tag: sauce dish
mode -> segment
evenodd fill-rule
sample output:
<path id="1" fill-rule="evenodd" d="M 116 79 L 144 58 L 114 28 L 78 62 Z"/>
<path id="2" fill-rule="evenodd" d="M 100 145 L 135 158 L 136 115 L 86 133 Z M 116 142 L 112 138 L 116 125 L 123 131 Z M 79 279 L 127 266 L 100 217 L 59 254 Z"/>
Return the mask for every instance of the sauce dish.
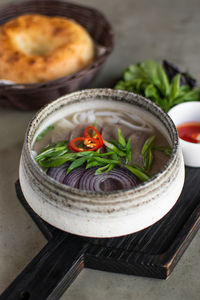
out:
<path id="1" fill-rule="evenodd" d="M 187 102 L 177 105 L 171 109 L 168 113 L 171 118 L 176 126 L 178 126 L 185 123 L 192 122 L 199 122 L 200 124 L 200 102 L 194 101 L 190 102 Z M 192 143 L 184 140 L 180 138 L 179 140 L 183 152 L 184 160 L 186 166 L 195 167 L 200 167 L 200 143 Z"/>

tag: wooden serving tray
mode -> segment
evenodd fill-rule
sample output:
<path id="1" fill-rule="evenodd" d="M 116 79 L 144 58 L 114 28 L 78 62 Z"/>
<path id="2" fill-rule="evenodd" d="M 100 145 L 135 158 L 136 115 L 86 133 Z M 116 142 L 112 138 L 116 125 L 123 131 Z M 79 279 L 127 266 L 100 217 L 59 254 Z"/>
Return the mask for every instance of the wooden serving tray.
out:
<path id="1" fill-rule="evenodd" d="M 168 214 L 158 222 L 148 228 L 137 233 L 117 238 L 101 239 L 85 238 L 69 234 L 61 231 L 48 224 L 37 215 L 33 211 L 27 203 L 22 193 L 19 181 L 16 184 L 16 190 L 18 198 L 39 228 L 48 240 L 47 244 L 15 280 L 5 291 L 1 297 L 2 300 L 7 299 L 11 300 L 22 299 L 35 299 L 39 300 L 46 299 L 57 299 L 61 296 L 84 267 L 89 268 L 132 275 L 145 276 L 163 279 L 167 279 L 171 273 L 200 226 L 200 169 L 190 168 L 186 168 L 186 175 L 185 184 L 181 195 L 176 204 Z"/>

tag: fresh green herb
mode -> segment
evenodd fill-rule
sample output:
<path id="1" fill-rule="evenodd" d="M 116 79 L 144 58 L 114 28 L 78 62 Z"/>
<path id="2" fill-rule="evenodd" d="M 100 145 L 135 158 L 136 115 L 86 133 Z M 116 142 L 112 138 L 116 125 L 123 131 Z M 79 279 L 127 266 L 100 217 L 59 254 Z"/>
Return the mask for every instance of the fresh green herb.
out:
<path id="1" fill-rule="evenodd" d="M 131 145 L 132 137 L 130 136 L 126 145 L 126 163 L 130 162 L 131 164 L 132 160 L 132 152 Z"/>
<path id="2" fill-rule="evenodd" d="M 150 176 L 148 175 L 143 171 L 139 168 L 138 168 L 125 164 L 124 167 L 126 168 L 143 182 L 150 179 Z"/>
<path id="3" fill-rule="evenodd" d="M 153 154 L 152 149 L 154 145 L 155 137 L 156 136 L 152 136 L 148 138 L 145 142 L 142 148 L 141 153 L 143 155 L 144 159 L 144 169 L 147 171 L 149 171 L 152 165 L 153 159 Z"/>
<path id="4" fill-rule="evenodd" d="M 99 162 L 92 159 L 89 159 L 87 160 L 86 169 L 92 168 L 90 167 L 95 167 L 102 166 L 102 163 Z"/>
<path id="5" fill-rule="evenodd" d="M 116 146 L 112 143 L 105 140 L 103 141 L 105 146 L 106 146 L 108 150 L 113 150 L 111 151 L 115 152 L 118 156 L 123 157 L 127 155 Z"/>
<path id="6" fill-rule="evenodd" d="M 140 94 L 150 99 L 165 110 L 167 112 L 174 106 L 180 103 L 188 101 L 200 101 L 200 88 L 194 88 L 188 85 L 184 85 L 180 86 L 180 82 L 181 74 L 177 74 L 170 83 L 170 81 L 163 67 L 158 63 L 151 60 L 147 60 L 143 62 L 135 65 L 131 65 L 123 72 L 122 79 L 113 87 L 116 89 L 121 89 Z"/>
<path id="7" fill-rule="evenodd" d="M 120 128 L 118 128 L 118 140 L 119 144 L 120 144 L 125 147 L 126 146 L 126 142 L 124 137 Z"/>
<path id="8" fill-rule="evenodd" d="M 167 146 L 155 146 L 154 142 L 155 140 L 155 136 L 150 136 L 145 142 L 142 148 L 141 153 L 143 155 L 144 159 L 144 169 L 147 171 L 149 171 L 152 165 L 153 161 L 153 150 L 156 150 L 161 152 L 165 154 L 166 155 L 170 156 L 171 154 L 171 147 Z"/>
<path id="9" fill-rule="evenodd" d="M 103 174 L 108 172 L 112 170 L 115 165 L 115 164 L 110 163 L 106 165 L 97 169 L 95 172 L 95 175 Z"/>
<path id="10" fill-rule="evenodd" d="M 93 159 L 98 162 L 103 164 L 108 164 L 112 163 L 113 164 L 120 165 L 121 164 L 120 160 L 115 160 L 109 159 L 98 157 L 94 157 Z"/>
<path id="11" fill-rule="evenodd" d="M 152 148 L 149 148 L 144 154 L 144 169 L 147 171 L 149 171 L 152 165 L 153 159 L 153 157 Z"/>
<path id="12" fill-rule="evenodd" d="M 117 147 L 120 151 L 125 152 L 126 150 L 126 146 L 124 146 L 121 144 L 116 140 L 113 140 L 109 142 L 111 143 Z"/>
<path id="13" fill-rule="evenodd" d="M 111 143 L 112 142 L 103 141 L 107 149 L 107 152 L 101 154 L 99 150 L 96 151 L 70 152 L 67 146 L 67 142 L 65 141 L 60 142 L 49 145 L 42 150 L 40 154 L 35 157 L 35 160 L 44 168 L 57 167 L 67 162 L 72 162 L 67 169 L 67 175 L 73 170 L 85 164 L 86 169 L 93 167 L 99 167 L 95 173 L 96 175 L 106 173 L 113 169 L 116 166 L 126 167 L 128 169 L 136 176 L 141 180 L 144 181 L 150 178 L 150 177 L 143 169 L 136 165 L 132 163 L 131 156 L 131 137 L 128 139 L 127 144 L 120 129 L 118 131 L 118 140 Z"/>
<path id="14" fill-rule="evenodd" d="M 155 140 L 155 136 L 152 136 L 146 140 L 142 148 L 141 153 L 143 155 L 144 155 L 146 151 L 152 147 Z"/>
<path id="15" fill-rule="evenodd" d="M 69 152 L 68 146 L 66 141 L 61 141 L 63 142 L 60 142 L 48 145 L 47 147 L 44 147 L 40 154 L 38 154 L 35 158 L 35 159 L 39 164 L 40 162 L 40 161 L 44 160 L 48 158 L 48 159 L 62 156 Z"/>
<path id="16" fill-rule="evenodd" d="M 44 159 L 40 161 L 39 162 L 40 165 L 45 168 L 53 167 L 57 167 L 65 163 L 65 162 L 72 161 L 76 158 L 74 154 L 75 153 L 68 153 L 64 155 L 63 155 L 59 157 L 60 156 L 56 157 L 52 157 Z"/>
<path id="17" fill-rule="evenodd" d="M 153 149 L 161 152 L 162 152 L 166 155 L 170 156 L 172 152 L 172 151 L 171 147 L 167 146 L 155 146 L 154 144 Z"/>
<path id="18" fill-rule="evenodd" d="M 68 174 L 73 170 L 81 166 L 86 162 L 88 158 L 87 156 L 83 156 L 83 157 L 77 159 L 73 161 L 70 165 L 67 170 L 67 173 L 65 174 Z"/>
<path id="19" fill-rule="evenodd" d="M 55 125 L 51 125 L 49 126 L 40 133 L 36 138 L 36 142 L 40 141 L 46 134 L 48 132 L 53 130 L 54 128 L 55 130 Z"/>

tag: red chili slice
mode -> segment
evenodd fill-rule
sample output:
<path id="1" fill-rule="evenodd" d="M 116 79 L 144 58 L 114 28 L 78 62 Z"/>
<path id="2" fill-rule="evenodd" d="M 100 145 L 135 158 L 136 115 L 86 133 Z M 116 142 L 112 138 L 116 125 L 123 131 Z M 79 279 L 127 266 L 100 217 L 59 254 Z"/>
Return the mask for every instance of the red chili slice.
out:
<path id="1" fill-rule="evenodd" d="M 79 137 L 77 138 L 76 138 L 71 141 L 70 140 L 69 146 L 73 151 L 77 152 L 90 151 L 94 151 L 101 147 L 99 140 L 96 139 L 92 137 Z M 79 146 L 74 144 L 77 142 L 82 142 L 83 140 L 84 145 L 90 149 L 85 149 L 82 147 L 77 147 Z"/>
<path id="2" fill-rule="evenodd" d="M 84 131 L 83 135 L 85 136 L 83 137 L 89 137 L 94 138 L 99 141 L 100 147 L 103 146 L 103 139 L 101 135 L 93 126 L 91 126 L 87 127 Z M 89 130 L 91 130 L 95 132 L 95 135 L 91 135 L 89 132 Z"/>

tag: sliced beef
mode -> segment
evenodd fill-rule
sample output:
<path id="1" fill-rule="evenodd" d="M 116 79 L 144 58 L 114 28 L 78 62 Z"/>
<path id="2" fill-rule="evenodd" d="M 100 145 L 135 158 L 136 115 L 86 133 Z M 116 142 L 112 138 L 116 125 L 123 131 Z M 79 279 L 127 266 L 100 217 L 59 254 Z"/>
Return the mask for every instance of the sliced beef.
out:
<path id="1" fill-rule="evenodd" d="M 74 128 L 71 132 L 70 136 L 70 140 L 72 140 L 78 137 L 82 137 L 83 135 L 83 133 L 86 127 L 87 128 L 89 126 L 90 126 L 92 125 L 87 123 L 84 123 L 80 124 L 75 127 Z"/>
<path id="2" fill-rule="evenodd" d="M 159 172 L 167 162 L 169 160 L 169 156 L 168 156 L 163 153 L 159 151 L 154 150 L 153 152 L 154 158 L 152 165 L 151 172 L 152 176 L 153 175 Z M 165 138 L 161 135 L 160 134 L 156 134 L 156 137 L 155 142 L 156 146 L 168 146 L 168 145 Z"/>
<path id="3" fill-rule="evenodd" d="M 126 140 L 128 140 L 129 136 L 131 135 L 133 131 L 132 129 L 127 127 L 127 126 L 116 124 L 106 124 L 103 126 L 102 133 L 101 132 L 103 139 L 107 140 L 108 141 L 117 140 L 118 138 L 118 128 L 120 128 L 125 139 Z"/>
<path id="4" fill-rule="evenodd" d="M 51 136 L 51 143 L 55 143 L 61 141 L 65 141 L 63 140 L 69 141 L 69 138 L 71 129 L 69 129 L 69 122 L 65 119 L 61 119 L 56 125 L 55 129 L 52 131 Z"/>

